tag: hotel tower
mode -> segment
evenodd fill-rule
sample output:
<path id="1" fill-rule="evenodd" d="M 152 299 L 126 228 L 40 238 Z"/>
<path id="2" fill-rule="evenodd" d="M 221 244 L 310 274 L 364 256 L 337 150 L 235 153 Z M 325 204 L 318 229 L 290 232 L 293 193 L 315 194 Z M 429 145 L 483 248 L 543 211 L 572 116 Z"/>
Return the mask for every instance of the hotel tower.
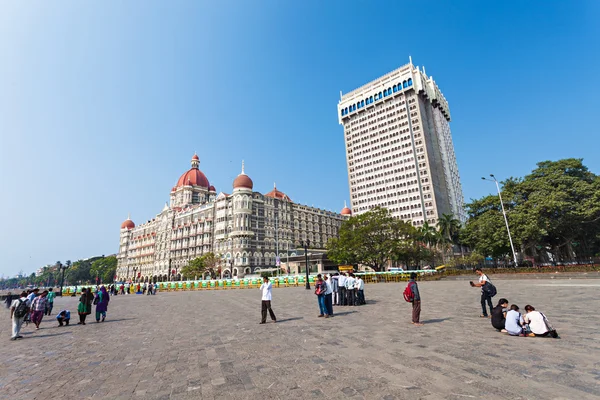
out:
<path id="1" fill-rule="evenodd" d="M 449 123 L 451 119 L 448 103 L 432 77 L 426 75 L 425 69 L 414 66 L 411 61 L 407 64 L 342 96 L 338 104 L 339 123 L 344 127 L 345 143 L 352 213 L 361 214 L 376 206 L 386 207 L 395 216 L 418 227 L 427 222 L 434 226 L 443 214 L 451 214 L 461 222 L 465 221 L 464 201 Z"/>

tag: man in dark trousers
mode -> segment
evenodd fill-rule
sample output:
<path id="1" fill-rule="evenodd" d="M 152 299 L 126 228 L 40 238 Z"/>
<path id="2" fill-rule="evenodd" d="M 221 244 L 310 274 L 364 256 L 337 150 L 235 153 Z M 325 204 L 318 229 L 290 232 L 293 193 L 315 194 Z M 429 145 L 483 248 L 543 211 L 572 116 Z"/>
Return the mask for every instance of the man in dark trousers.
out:
<path id="1" fill-rule="evenodd" d="M 261 309 L 262 318 L 260 324 L 266 324 L 267 310 L 268 310 L 272 321 L 275 323 L 276 321 L 276 317 L 271 307 L 272 291 L 272 284 L 267 276 L 263 278 L 263 283 L 260 288 L 262 295 L 262 311 Z"/>
<path id="2" fill-rule="evenodd" d="M 421 302 L 420 295 L 417 282 L 416 283 L 417 274 L 413 271 L 410 276 L 409 284 L 413 295 L 412 306 L 412 324 L 419 326 L 424 325 L 420 322 Z"/>
<path id="3" fill-rule="evenodd" d="M 346 305 L 346 289 L 345 285 L 347 277 L 346 276 L 344 272 L 342 272 L 339 277 L 338 280 L 339 300 L 339 305 L 344 306 Z"/>

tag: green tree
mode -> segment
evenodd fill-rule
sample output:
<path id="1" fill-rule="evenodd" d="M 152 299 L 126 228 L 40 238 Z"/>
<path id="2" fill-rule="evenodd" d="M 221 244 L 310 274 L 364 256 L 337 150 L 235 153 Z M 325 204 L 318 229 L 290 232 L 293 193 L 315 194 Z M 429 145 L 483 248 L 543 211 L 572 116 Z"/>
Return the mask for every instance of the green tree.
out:
<path id="1" fill-rule="evenodd" d="M 405 242 L 415 239 L 408 236 L 413 235 L 412 226 L 391 216 L 389 210 L 379 207 L 375 207 L 367 212 L 350 218 L 342 223 L 339 232 L 339 238 L 332 239 L 327 243 L 328 258 L 340 264 L 347 265 L 354 265 L 361 264 L 369 267 L 376 271 L 380 271 L 388 261 L 398 260 L 405 256 L 405 251 L 407 247 Z"/>
<path id="2" fill-rule="evenodd" d="M 502 183 L 502 195 L 516 251 L 523 256 L 534 258 L 537 262 L 562 261 L 592 257 L 600 252 L 600 177 L 590 172 L 583 164 L 581 159 L 564 159 L 557 161 L 546 161 L 538 163 L 532 173 L 522 178 L 510 178 Z M 511 251 L 498 197 L 489 195 L 466 204 L 469 219 L 460 235 L 461 239 L 480 254 L 501 258 L 511 259 Z"/>
<path id="3" fill-rule="evenodd" d="M 210 273 L 211 277 L 216 277 L 218 274 L 218 267 L 221 261 L 214 253 L 210 252 L 201 256 L 190 261 L 181 271 L 182 275 L 188 278 L 198 278 L 203 276 L 206 272 Z"/>
<path id="4" fill-rule="evenodd" d="M 90 277 L 89 281 L 96 282 L 96 278 L 100 278 L 101 282 L 105 284 L 113 282 L 117 266 L 117 261 L 116 256 L 109 256 L 100 258 L 92 262 L 91 266 L 89 271 Z"/>

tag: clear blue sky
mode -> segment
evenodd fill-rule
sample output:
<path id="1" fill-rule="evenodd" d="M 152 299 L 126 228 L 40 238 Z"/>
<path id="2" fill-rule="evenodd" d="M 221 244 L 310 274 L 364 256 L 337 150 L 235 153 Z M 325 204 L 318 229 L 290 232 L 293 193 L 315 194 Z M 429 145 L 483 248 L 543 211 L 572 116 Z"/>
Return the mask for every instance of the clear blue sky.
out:
<path id="1" fill-rule="evenodd" d="M 257 190 L 265 193 L 274 183 L 295 201 L 339 211 L 349 197 L 342 129 L 338 124 L 336 107 L 340 90 L 347 92 L 407 62 L 410 54 L 417 66 L 425 65 L 449 101 L 453 120 L 451 126 L 466 201 L 493 192 L 493 185 L 479 180 L 482 174 L 494 173 L 500 178 L 525 175 L 541 160 L 580 156 L 595 173 L 600 173 L 597 89 L 600 85 L 600 1 L 495 2 L 471 1 L 410 2 L 406 1 L 181 1 L 75 1 L 1 2 L 0 7 L 0 247 L 2 255 L 0 274 L 31 272 L 44 264 L 117 252 L 120 226 L 129 211 L 136 224 L 148 220 L 160 211 L 178 177 L 189 168 L 190 157 L 197 151 L 205 174 L 218 191 L 229 191 L 243 159 Z"/>

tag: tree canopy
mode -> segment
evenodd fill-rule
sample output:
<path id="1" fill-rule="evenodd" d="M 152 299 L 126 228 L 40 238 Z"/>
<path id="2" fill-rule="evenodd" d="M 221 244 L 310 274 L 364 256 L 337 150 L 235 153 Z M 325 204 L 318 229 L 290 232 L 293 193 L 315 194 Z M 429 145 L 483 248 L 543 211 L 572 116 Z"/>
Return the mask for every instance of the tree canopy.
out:
<path id="1" fill-rule="evenodd" d="M 376 207 L 367 212 L 350 218 L 342 223 L 339 232 L 339 237 L 330 239 L 327 245 L 329 259 L 343 265 L 365 265 L 376 271 L 382 270 L 389 261 L 411 265 L 416 265 L 423 261 L 430 261 L 436 252 L 429 246 L 437 243 L 438 233 L 434 228 L 427 225 L 424 230 L 415 228 L 410 224 L 393 217 L 387 209 Z"/>
<path id="2" fill-rule="evenodd" d="M 201 277 L 207 272 L 213 277 L 218 275 L 218 268 L 220 260 L 214 253 L 210 252 L 205 254 L 190 261 L 181 271 L 182 275 L 188 278 L 192 278 Z"/>
<path id="3" fill-rule="evenodd" d="M 580 159 L 565 159 L 557 161 L 544 161 L 537 164 L 537 168 L 523 178 L 510 178 L 502 183 L 502 195 L 512 236 L 516 249 L 523 257 L 532 258 L 538 262 L 562 261 L 589 258 L 598 255 L 600 250 L 600 177 L 590 172 Z M 498 196 L 490 195 L 472 201 L 466 205 L 469 218 L 460 236 L 462 241 L 478 253 L 496 258 L 510 258 L 511 250 Z"/>

